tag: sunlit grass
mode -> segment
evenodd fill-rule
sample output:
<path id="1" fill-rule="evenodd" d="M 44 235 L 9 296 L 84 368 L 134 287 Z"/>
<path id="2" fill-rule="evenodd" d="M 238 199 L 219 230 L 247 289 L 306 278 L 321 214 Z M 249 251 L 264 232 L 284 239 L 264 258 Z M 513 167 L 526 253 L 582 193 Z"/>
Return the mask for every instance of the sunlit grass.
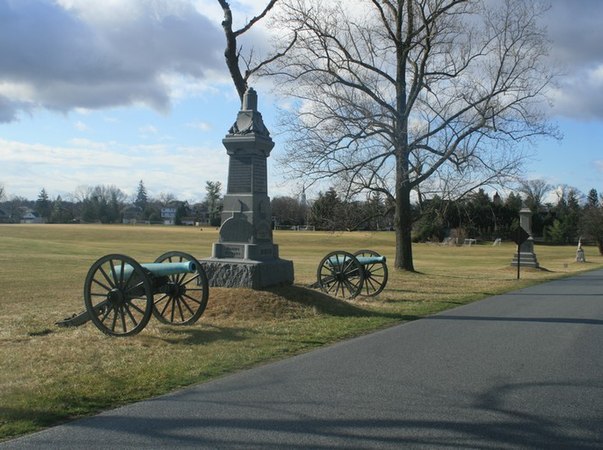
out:
<path id="1" fill-rule="evenodd" d="M 414 245 L 416 274 L 393 271 L 394 237 L 392 233 L 363 233 L 275 232 L 281 256 L 295 262 L 295 286 L 258 291 L 242 289 L 211 289 L 207 311 L 196 325 L 185 327 L 165 326 L 153 319 L 138 336 L 119 339 L 105 336 L 90 323 L 78 328 L 58 328 L 54 323 L 83 309 L 82 290 L 87 271 L 97 258 L 110 253 L 124 253 L 141 262 L 149 262 L 168 250 L 186 251 L 199 258 L 210 256 L 212 243 L 218 238 L 216 230 L 179 227 L 0 225 L 0 439 L 28 432 L 63 421 L 209 379 L 263 362 L 285 357 L 336 341 L 537 282 L 600 267 L 603 261 L 594 248 L 585 247 L 588 264 L 575 263 L 575 248 L 536 246 L 536 254 L 544 270 L 523 270 L 519 282 L 510 264 L 515 248 L 514 244 L 499 246 L 446 247 L 424 244 Z M 307 287 L 315 281 L 318 262 L 328 252 L 334 250 L 354 251 L 368 248 L 378 251 L 389 259 L 390 279 L 386 289 L 377 298 L 360 298 L 349 302 L 339 301 Z"/>

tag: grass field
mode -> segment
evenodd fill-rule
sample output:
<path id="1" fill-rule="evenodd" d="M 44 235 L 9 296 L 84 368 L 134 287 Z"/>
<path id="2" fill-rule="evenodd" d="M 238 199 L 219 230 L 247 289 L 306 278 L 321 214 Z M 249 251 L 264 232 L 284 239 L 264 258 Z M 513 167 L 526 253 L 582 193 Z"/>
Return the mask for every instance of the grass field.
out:
<path id="1" fill-rule="evenodd" d="M 391 270 L 387 288 L 377 298 L 359 298 L 349 302 L 339 301 L 307 287 L 314 282 L 317 264 L 328 251 L 342 249 L 353 251 L 365 248 L 373 249 L 393 260 L 394 235 L 390 232 L 366 233 L 276 232 L 274 241 L 279 244 L 281 257 L 294 261 L 296 282 L 294 286 L 259 291 L 211 288 L 208 308 L 197 324 L 187 327 L 165 326 L 153 319 L 139 335 L 128 338 L 111 338 L 104 335 L 90 323 L 78 328 L 58 328 L 55 322 L 83 310 L 82 287 L 88 269 L 95 260 L 108 253 L 123 253 L 147 263 L 168 250 L 181 250 L 201 258 L 210 255 L 212 242 L 217 241 L 217 231 L 182 227 L 151 227 L 76 225 L 0 225 L 0 440 L 64 421 L 210 379 L 244 368 L 309 350 L 323 345 L 541 281 L 603 266 L 603 260 L 594 247 L 585 247 L 588 263 L 575 263 L 575 247 L 535 247 L 539 262 L 547 270 L 523 270 L 521 280 L 516 280 L 516 269 L 509 266 L 516 245 L 455 247 L 421 244 L 414 246 L 416 274 Z"/>

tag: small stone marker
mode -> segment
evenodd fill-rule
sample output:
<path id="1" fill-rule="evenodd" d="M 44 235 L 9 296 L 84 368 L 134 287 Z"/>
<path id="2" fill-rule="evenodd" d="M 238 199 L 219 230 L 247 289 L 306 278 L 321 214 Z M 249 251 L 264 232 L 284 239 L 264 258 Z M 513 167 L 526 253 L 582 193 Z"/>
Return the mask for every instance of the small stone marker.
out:
<path id="1" fill-rule="evenodd" d="M 587 262 L 586 261 L 584 251 L 582 247 L 581 240 L 581 238 L 580 238 L 578 243 L 578 247 L 576 253 L 576 262 L 583 263 Z"/>

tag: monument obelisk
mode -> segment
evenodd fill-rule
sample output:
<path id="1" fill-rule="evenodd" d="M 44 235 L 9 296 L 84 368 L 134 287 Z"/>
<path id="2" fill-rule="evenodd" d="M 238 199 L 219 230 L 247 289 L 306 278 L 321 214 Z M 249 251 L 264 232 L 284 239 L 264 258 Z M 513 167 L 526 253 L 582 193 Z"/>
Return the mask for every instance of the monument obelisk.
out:
<path id="1" fill-rule="evenodd" d="M 219 241 L 213 244 L 212 257 L 202 261 L 209 279 L 210 286 L 245 287 L 257 289 L 280 284 L 292 284 L 294 278 L 292 261 L 280 260 L 278 246 L 273 241 L 271 222 L 271 208 L 267 190 L 267 159 L 274 145 L 269 133 L 257 108 L 257 94 L 253 88 L 249 88 L 244 95 L 241 109 L 238 114 L 236 120 L 223 140 L 229 159 L 229 167 L 227 185 L 222 214 L 222 223 L 219 233 Z"/>

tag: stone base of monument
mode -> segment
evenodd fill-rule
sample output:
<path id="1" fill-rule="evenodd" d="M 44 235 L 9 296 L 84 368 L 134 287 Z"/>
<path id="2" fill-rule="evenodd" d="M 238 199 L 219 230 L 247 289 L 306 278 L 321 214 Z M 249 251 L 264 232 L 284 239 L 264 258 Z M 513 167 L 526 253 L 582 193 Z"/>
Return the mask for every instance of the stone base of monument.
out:
<path id="1" fill-rule="evenodd" d="M 525 242 L 520 245 L 519 250 L 519 255 L 520 259 L 519 263 L 521 267 L 540 268 L 535 252 L 534 254 L 534 243 L 533 238 L 529 237 Z M 516 252 L 510 265 L 516 267 L 518 264 L 518 256 L 517 252 Z"/>
<path id="2" fill-rule="evenodd" d="M 280 285 L 289 285 L 293 284 L 294 278 L 293 262 L 281 259 L 275 259 L 263 261 L 259 261 L 240 259 L 229 259 L 207 258 L 200 261 L 207 275 L 210 287 L 220 287 L 241 288 L 262 289 L 268 287 Z"/>
<path id="3" fill-rule="evenodd" d="M 521 252 L 519 256 L 520 256 L 520 262 L 519 260 L 520 267 L 524 267 L 539 268 L 539 263 L 535 254 L 527 252 Z M 510 265 L 516 267 L 518 264 L 518 256 L 516 252 Z"/>

